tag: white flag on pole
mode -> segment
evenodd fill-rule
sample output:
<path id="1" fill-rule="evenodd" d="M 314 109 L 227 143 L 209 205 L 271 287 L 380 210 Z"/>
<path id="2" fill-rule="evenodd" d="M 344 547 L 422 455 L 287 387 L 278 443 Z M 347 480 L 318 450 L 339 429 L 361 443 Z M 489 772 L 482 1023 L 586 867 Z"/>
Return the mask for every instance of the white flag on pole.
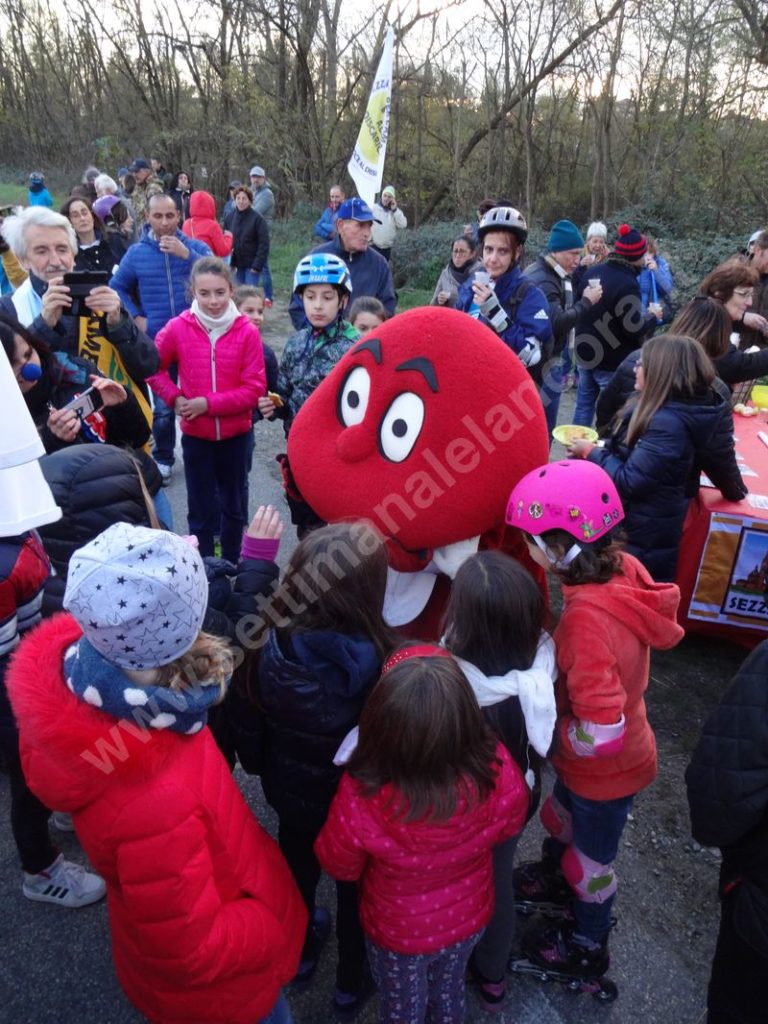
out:
<path id="1" fill-rule="evenodd" d="M 376 73 L 363 120 L 354 150 L 348 165 L 349 172 L 357 187 L 359 196 L 371 205 L 375 195 L 381 188 L 389 125 L 392 91 L 392 75 L 394 31 L 388 26 L 382 55 Z"/>

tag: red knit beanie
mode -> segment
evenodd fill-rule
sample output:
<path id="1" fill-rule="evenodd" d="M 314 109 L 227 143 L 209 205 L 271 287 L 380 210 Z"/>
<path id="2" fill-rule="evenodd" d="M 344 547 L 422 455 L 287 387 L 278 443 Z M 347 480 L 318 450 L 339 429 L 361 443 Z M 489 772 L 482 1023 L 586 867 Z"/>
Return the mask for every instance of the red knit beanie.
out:
<path id="1" fill-rule="evenodd" d="M 618 229 L 618 236 L 614 244 L 614 252 L 630 261 L 636 261 L 646 254 L 647 248 L 647 242 L 645 236 L 636 229 L 626 224 L 621 224 Z"/>

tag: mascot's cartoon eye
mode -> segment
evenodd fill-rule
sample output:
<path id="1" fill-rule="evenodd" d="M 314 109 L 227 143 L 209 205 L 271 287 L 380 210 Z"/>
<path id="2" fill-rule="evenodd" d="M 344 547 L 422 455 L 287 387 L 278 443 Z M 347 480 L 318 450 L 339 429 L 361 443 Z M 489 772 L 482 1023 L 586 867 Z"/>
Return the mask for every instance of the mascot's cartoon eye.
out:
<path id="1" fill-rule="evenodd" d="M 409 456 L 417 440 L 424 422 L 425 411 L 424 402 L 416 393 L 406 392 L 396 397 L 390 406 L 381 424 L 379 439 L 380 450 L 384 457 L 393 462 L 401 462 Z"/>
<path id="2" fill-rule="evenodd" d="M 363 367 L 358 366 L 352 369 L 346 377 L 338 398 L 338 415 L 341 422 L 346 428 L 360 424 L 363 420 L 367 409 L 371 385 L 371 380 L 368 371 Z"/>

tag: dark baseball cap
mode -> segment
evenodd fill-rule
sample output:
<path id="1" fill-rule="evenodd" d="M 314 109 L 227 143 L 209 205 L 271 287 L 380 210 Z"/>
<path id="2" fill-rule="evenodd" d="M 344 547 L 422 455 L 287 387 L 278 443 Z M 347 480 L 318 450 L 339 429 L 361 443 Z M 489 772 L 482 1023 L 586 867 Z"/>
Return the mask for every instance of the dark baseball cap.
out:
<path id="1" fill-rule="evenodd" d="M 129 172 L 135 172 L 142 169 L 150 169 L 150 164 L 143 158 L 135 158 L 131 164 L 129 168 Z"/>
<path id="2" fill-rule="evenodd" d="M 337 219 L 351 219 L 360 222 L 374 222 L 374 217 L 373 212 L 370 207 L 365 201 L 358 197 L 353 197 L 342 202 L 338 208 L 337 215 Z"/>

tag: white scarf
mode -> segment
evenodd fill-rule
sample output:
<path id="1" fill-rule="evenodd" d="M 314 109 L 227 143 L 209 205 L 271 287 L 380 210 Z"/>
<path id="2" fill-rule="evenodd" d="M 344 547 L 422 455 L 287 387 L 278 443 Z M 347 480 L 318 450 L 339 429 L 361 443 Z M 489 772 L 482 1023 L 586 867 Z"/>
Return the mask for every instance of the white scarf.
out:
<path id="1" fill-rule="evenodd" d="M 528 670 L 512 670 L 502 676 L 487 676 L 474 665 L 460 658 L 455 659 L 466 676 L 481 707 L 494 705 L 511 696 L 519 697 L 530 743 L 541 756 L 545 757 L 551 745 L 556 719 L 554 683 L 557 673 L 555 645 L 550 635 L 543 631 L 533 664 Z"/>
<path id="2" fill-rule="evenodd" d="M 241 315 L 231 298 L 226 311 L 218 318 L 211 317 L 201 311 L 196 298 L 191 305 L 191 312 L 209 335 L 212 345 L 231 328 L 235 320 Z"/>

